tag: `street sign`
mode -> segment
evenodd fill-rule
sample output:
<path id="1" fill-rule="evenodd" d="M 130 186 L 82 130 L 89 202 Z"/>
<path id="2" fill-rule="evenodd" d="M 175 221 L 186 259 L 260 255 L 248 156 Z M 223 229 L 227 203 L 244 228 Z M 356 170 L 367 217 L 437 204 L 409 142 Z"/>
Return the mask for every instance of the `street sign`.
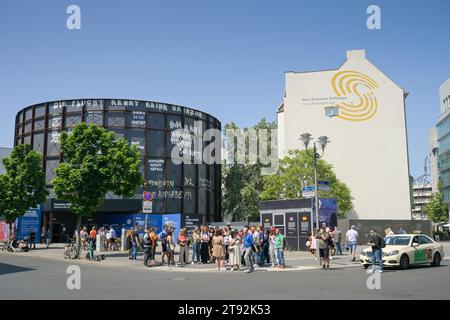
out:
<path id="1" fill-rule="evenodd" d="M 302 195 L 304 198 L 308 198 L 316 196 L 315 195 L 315 187 L 313 186 L 304 186 L 306 187 L 302 187 Z"/>
<path id="2" fill-rule="evenodd" d="M 144 192 L 143 194 L 143 198 L 144 202 L 151 202 L 153 199 L 153 194 L 150 192 Z"/>
<path id="3" fill-rule="evenodd" d="M 145 201 L 144 199 L 143 204 L 143 213 L 152 213 L 152 209 L 153 205 L 152 201 Z"/>
<path id="4" fill-rule="evenodd" d="M 330 191 L 331 189 L 331 185 L 330 181 L 326 180 L 318 180 L 317 182 L 318 186 L 318 190 L 321 191 Z"/>

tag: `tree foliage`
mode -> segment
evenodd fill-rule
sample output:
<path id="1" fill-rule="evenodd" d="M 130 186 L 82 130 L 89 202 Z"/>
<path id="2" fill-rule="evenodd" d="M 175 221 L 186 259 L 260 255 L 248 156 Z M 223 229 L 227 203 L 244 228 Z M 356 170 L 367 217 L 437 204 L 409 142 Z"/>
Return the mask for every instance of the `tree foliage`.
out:
<path id="1" fill-rule="evenodd" d="M 314 185 L 314 168 L 312 155 L 309 155 L 306 150 L 291 150 L 286 157 L 280 160 L 279 168 L 279 172 L 273 175 L 264 177 L 264 189 L 261 195 L 262 200 L 289 199 L 302 198 L 302 186 Z M 337 178 L 333 170 L 333 166 L 322 159 L 318 159 L 318 180 L 329 180 L 331 183 L 331 191 L 319 191 L 319 197 L 336 198 L 338 206 L 338 217 L 343 218 L 346 212 L 350 211 L 353 207 L 352 201 L 351 192 L 348 186 Z"/>
<path id="2" fill-rule="evenodd" d="M 433 194 L 429 203 L 425 207 L 425 212 L 430 220 L 435 223 L 441 223 L 445 222 L 449 219 L 449 215 L 448 206 L 443 200 L 443 196 L 441 190 L 441 184 L 439 182 L 438 191 Z"/>
<path id="3" fill-rule="evenodd" d="M 253 164 L 249 162 L 249 157 L 246 157 L 245 164 L 231 163 L 225 163 L 222 167 L 222 180 L 223 184 L 222 193 L 222 208 L 224 217 L 228 217 L 232 221 L 247 221 L 259 216 L 259 210 L 260 195 L 264 186 L 263 176 L 261 174 L 261 169 L 263 166 L 260 162 Z M 265 129 L 272 130 L 277 128 L 275 122 L 268 122 L 263 118 L 253 127 L 257 132 L 261 129 Z M 230 129 L 239 129 L 235 123 L 225 124 L 225 130 Z M 247 137 L 245 141 L 246 150 L 248 150 L 249 141 Z M 268 146 L 270 145 L 270 140 L 267 140 Z M 232 150 L 236 154 L 239 150 Z M 235 155 L 234 159 L 238 158 Z"/>
<path id="4" fill-rule="evenodd" d="M 3 159 L 3 163 L 6 170 L 5 174 L 0 176 L 0 212 L 8 223 L 12 223 L 18 218 L 22 216 L 30 208 L 34 208 L 46 201 L 48 194 L 45 182 L 45 175 L 42 169 L 42 158 L 40 154 L 32 149 L 30 145 L 24 145 L 23 144 L 15 147 L 9 157 Z"/>
<path id="5" fill-rule="evenodd" d="M 79 229 L 82 217 L 88 217 L 102 204 L 107 193 L 112 192 L 118 196 L 131 197 L 142 183 L 142 177 L 140 171 L 140 155 L 135 145 L 131 146 L 123 139 L 116 139 L 114 133 L 93 125 L 89 126 L 85 123 L 79 123 L 70 134 L 63 132 L 61 136 L 61 148 L 64 158 L 64 162 L 60 163 L 56 170 L 56 177 L 53 181 L 54 190 L 57 198 L 68 202 L 73 213 L 78 215 L 78 221 L 77 229 Z"/>

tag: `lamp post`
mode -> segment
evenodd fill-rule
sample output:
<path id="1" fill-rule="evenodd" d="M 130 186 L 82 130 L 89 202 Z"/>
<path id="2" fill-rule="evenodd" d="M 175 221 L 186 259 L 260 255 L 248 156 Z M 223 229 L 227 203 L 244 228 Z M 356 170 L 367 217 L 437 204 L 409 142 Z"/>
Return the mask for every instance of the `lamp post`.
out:
<path id="1" fill-rule="evenodd" d="M 145 222 L 144 233 L 146 229 L 147 229 L 148 221 L 148 213 L 146 213 L 145 218 Z M 144 192 L 148 191 L 147 190 L 147 185 L 148 185 L 146 181 L 145 181 L 143 185 Z"/>
<path id="2" fill-rule="evenodd" d="M 317 167 L 318 159 L 322 158 L 324 154 L 325 147 L 329 141 L 327 136 L 321 136 L 317 139 L 317 143 L 318 143 L 322 152 L 321 156 L 318 152 L 317 149 L 316 141 L 313 141 L 313 154 L 311 155 L 308 150 L 308 146 L 311 141 L 312 136 L 308 133 L 301 134 L 301 139 L 305 147 L 307 155 L 313 157 L 314 171 L 314 182 L 315 188 L 314 192 L 315 198 L 315 213 L 317 229 L 319 226 L 319 216 L 318 193 L 318 186 L 317 171 Z M 311 215 L 311 232 L 314 237 L 314 227 L 313 218 Z M 317 259 L 320 266 L 320 260 L 319 251 L 317 247 L 316 249 Z"/>

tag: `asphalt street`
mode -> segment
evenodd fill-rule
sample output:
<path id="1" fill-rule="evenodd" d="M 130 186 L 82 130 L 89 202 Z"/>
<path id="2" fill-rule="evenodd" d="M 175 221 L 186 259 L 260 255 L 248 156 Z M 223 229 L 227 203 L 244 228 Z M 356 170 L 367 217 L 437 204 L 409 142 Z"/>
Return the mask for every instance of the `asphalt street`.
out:
<path id="1" fill-rule="evenodd" d="M 280 299 L 450 299 L 450 272 L 449 261 L 444 261 L 440 267 L 434 268 L 428 266 L 418 267 L 405 271 L 395 270 L 387 270 L 381 274 L 380 289 L 367 289 L 367 280 L 370 275 L 361 267 L 342 268 L 336 267 L 328 271 L 322 270 L 314 270 L 287 272 L 278 272 L 256 271 L 250 274 L 239 272 L 219 272 L 203 273 L 172 271 L 165 272 L 123 267 L 102 267 L 101 262 L 97 265 L 79 264 L 81 272 L 81 289 L 68 290 L 65 283 L 69 276 L 66 272 L 70 262 L 45 259 L 37 257 L 29 257 L 3 253 L 0 257 L 0 299 L 177 299 L 201 299 L 248 299 L 252 300 L 261 299 L 275 300 Z"/>

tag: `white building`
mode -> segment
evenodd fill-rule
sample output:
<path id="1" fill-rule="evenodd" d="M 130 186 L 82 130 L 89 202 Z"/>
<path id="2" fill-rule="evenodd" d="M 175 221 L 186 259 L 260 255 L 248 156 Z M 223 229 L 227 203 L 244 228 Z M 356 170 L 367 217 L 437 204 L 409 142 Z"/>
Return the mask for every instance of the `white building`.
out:
<path id="1" fill-rule="evenodd" d="M 325 134 L 331 140 L 326 149 L 324 159 L 333 165 L 338 178 L 343 181 L 351 188 L 354 206 L 354 211 L 347 214 L 347 218 L 372 219 L 411 219 L 411 208 L 405 102 L 406 92 L 366 59 L 364 50 L 347 51 L 347 59 L 338 69 L 309 72 L 285 72 L 285 96 L 277 114 L 278 130 L 278 142 L 279 158 L 285 156 L 290 149 L 304 149 L 303 143 L 299 139 L 302 133 L 308 132 L 316 138 Z M 337 107 L 338 115 L 334 117 L 325 116 L 326 107 Z"/>
<path id="2" fill-rule="evenodd" d="M 428 219 L 425 212 L 425 206 L 431 202 L 432 194 L 432 187 L 431 183 L 422 182 L 420 183 L 416 182 L 413 186 L 413 192 L 414 206 L 412 212 L 413 219 L 420 220 L 426 220 Z"/>
<path id="3" fill-rule="evenodd" d="M 432 191 L 437 193 L 439 177 L 438 172 L 438 151 L 437 132 L 436 127 L 429 129 L 429 151 L 430 167 L 430 171 L 432 183 Z"/>

